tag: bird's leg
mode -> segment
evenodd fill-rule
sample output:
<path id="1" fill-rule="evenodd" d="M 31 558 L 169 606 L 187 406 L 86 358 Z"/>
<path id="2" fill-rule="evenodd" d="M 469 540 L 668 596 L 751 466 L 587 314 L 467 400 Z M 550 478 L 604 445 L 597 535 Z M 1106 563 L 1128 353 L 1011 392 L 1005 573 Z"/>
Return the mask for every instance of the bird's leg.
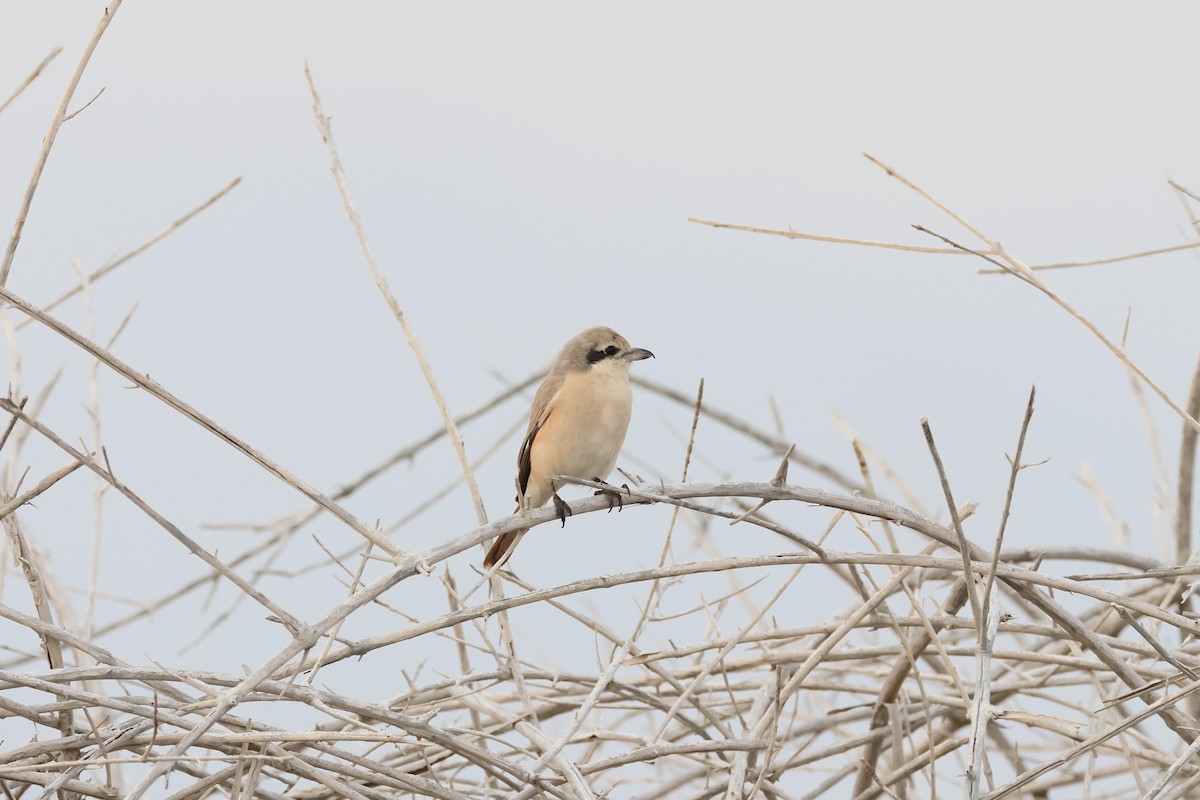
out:
<path id="1" fill-rule="evenodd" d="M 552 492 L 552 499 L 557 515 L 565 529 L 565 521 L 566 517 L 572 515 L 572 511 L 566 502 L 562 500 L 556 492 Z"/>
<path id="2" fill-rule="evenodd" d="M 602 488 L 594 492 L 594 496 L 605 495 L 609 501 L 609 513 L 615 505 L 619 512 L 623 507 L 623 502 L 620 492 L 601 478 L 596 477 L 592 479 L 597 483 L 603 484 L 606 488 Z M 629 493 L 629 486 L 623 484 L 623 488 Z"/>

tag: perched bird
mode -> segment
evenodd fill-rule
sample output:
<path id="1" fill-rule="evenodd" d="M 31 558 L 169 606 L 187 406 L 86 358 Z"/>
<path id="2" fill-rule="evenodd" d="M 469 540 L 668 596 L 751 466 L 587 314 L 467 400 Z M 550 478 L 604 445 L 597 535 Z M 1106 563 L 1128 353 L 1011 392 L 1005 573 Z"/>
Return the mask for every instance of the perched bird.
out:
<path id="1" fill-rule="evenodd" d="M 528 428 L 518 455 L 517 510 L 539 508 L 552 498 L 563 524 L 570 509 L 557 493 L 558 484 L 552 478 L 560 475 L 601 482 L 611 474 L 628 429 L 633 398 L 629 382 L 630 363 L 654 356 L 649 350 L 631 347 L 627 340 L 608 327 L 593 327 L 568 341 L 534 398 Z M 484 557 L 485 569 L 504 563 L 527 528 L 502 534 Z"/>

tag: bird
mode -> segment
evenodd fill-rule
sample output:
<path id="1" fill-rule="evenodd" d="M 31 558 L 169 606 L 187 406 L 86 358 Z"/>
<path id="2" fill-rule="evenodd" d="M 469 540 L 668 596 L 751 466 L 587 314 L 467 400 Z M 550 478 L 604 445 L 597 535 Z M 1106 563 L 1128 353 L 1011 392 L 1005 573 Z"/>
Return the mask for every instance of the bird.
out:
<path id="1" fill-rule="evenodd" d="M 649 350 L 634 347 L 611 327 L 591 327 L 568 341 L 535 395 L 526 432 L 517 457 L 517 511 L 539 508 L 552 498 L 562 524 L 571 511 L 556 492 L 561 482 L 553 480 L 556 475 L 603 482 L 611 474 L 626 435 L 633 405 L 628 371 L 633 362 L 655 357 Z M 528 528 L 501 534 L 486 554 L 483 567 L 490 569 L 505 563 Z"/>

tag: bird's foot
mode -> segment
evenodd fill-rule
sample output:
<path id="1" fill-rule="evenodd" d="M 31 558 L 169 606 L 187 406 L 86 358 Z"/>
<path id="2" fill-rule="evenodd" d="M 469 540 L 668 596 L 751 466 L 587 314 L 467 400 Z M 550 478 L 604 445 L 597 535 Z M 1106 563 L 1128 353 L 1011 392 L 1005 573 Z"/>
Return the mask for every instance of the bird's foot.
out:
<path id="1" fill-rule="evenodd" d="M 572 515 L 573 513 L 568 504 L 564 501 L 555 492 L 552 496 L 553 503 L 556 513 L 565 529 L 565 521 L 566 517 Z"/>
<path id="2" fill-rule="evenodd" d="M 605 487 L 594 492 L 594 496 L 605 495 L 609 501 L 608 513 L 615 507 L 620 511 L 623 507 L 623 502 L 620 491 L 603 480 L 599 478 L 592 478 L 597 483 L 603 484 Z M 628 495 L 630 491 L 627 484 L 622 484 L 622 487 Z"/>

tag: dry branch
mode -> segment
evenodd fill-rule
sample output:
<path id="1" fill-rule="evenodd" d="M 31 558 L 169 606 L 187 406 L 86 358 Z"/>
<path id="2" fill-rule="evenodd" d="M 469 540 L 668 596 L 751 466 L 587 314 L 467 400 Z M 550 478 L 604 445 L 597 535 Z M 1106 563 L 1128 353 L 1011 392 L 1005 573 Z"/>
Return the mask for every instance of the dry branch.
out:
<path id="1" fill-rule="evenodd" d="M 51 150 L 62 124 L 69 118 L 67 110 L 85 69 L 98 43 L 121 4 L 122 0 L 109 0 L 91 37 L 85 47 L 75 68 L 70 77 L 66 88 L 45 135 L 31 176 L 21 201 L 10 237 L 0 262 L 0 288 L 6 285 L 14 258 L 31 205 Z"/>
<path id="2" fill-rule="evenodd" d="M 482 601 L 457 589 L 476 577 L 474 548 L 507 531 L 530 527 L 551 546 L 552 507 L 487 522 L 458 426 L 493 413 L 539 374 L 455 419 L 367 242 L 310 76 L 317 125 L 328 146 L 341 198 L 375 281 L 418 359 L 444 425 L 325 496 L 78 332 L 0 286 L 0 297 L 222 440 L 316 503 L 237 531 L 260 538 L 222 559 L 155 510 L 101 458 L 82 452 L 38 415 L 48 392 L 31 405 L 0 399 L 9 418 L 0 435 L 7 462 L 0 509 L 20 591 L 0 596 L 4 662 L 0 667 L 0 723 L 19 733 L 0 737 L 0 790 L 9 798 L 58 793 L 105 798 L 161 795 L 170 773 L 170 800 L 222 795 L 239 800 L 390 800 L 402 796 L 446 798 L 737 798 L 983 796 L 1183 797 L 1199 780 L 1197 726 L 1186 701 L 1200 689 L 1200 624 L 1177 603 L 1196 567 L 1188 563 L 1199 376 L 1186 405 L 1177 494 L 1175 565 L 1136 553 L 1072 547 L 1003 548 L 1035 398 L 1031 392 L 1011 467 L 996 541 L 986 549 L 956 505 L 930 433 L 929 440 L 952 523 L 940 526 L 912 499 L 902 506 L 876 496 L 865 447 L 854 439 L 861 480 L 703 401 L 702 396 L 635 379 L 640 389 L 686 407 L 692 423 L 679 482 L 631 479 L 624 512 L 606 517 L 606 537 L 663 536 L 656 564 L 598 576 L 584 558 L 540 586 L 505 570 L 491 577 L 497 593 Z M 110 488 L 202 563 L 163 598 L 127 597 L 135 610 L 75 625 L 67 595 L 22 520 L 28 501 L 56 502 L 76 481 L 55 483 L 82 466 L 97 476 L 96 499 Z M 480 525 L 439 535 L 424 549 L 404 550 L 337 504 L 401 462 L 414 460 L 445 438 L 454 449 Z M 221 628 L 225 615 L 190 615 L 173 603 L 200 588 L 230 585 L 272 615 L 258 630 L 279 638 L 270 657 L 231 674 L 120 653 L 146 617 L 159 614 L 201 636 Z M 892 168 L 871 159 L 983 242 L 983 248 L 923 247 L 703 222 L 757 233 L 925 253 L 982 256 L 1039 289 L 1086 326 L 1145 381 L 1126 354 L 986 234 Z M 715 421 L 782 460 L 773 480 L 692 481 L 689 467 L 709 458 L 696 434 L 701 419 Z M 300 567 L 284 558 L 288 545 L 325 509 L 368 541 Z M 268 596 L 267 580 L 340 580 L 346 590 L 304 620 Z M 37 180 L 80 74 L 115 2 L 81 60 L 43 148 L 0 271 L 7 275 Z M 70 460 L 22 494 L 16 486 L 27 447 Z M 57 304 L 174 231 L 235 186 L 237 181 L 130 253 L 84 277 Z M 736 537 L 740 555 L 699 559 L 676 542 L 678 525 L 692 526 L 710 550 Z M 382 698 L 361 675 L 384 662 L 397 684 Z M 839 492 L 788 483 L 787 464 L 802 466 Z M 607 497 L 572 500 L 573 519 L 608 510 Z M 670 519 L 657 534 L 652 506 L 671 505 Z M 1105 263 L 1196 246 L 1185 245 L 1089 263 Z M 412 520 L 430 499 L 394 512 Z M 595 642 L 595 653 L 574 653 L 576 641 Z M 413 581 L 439 568 L 443 581 Z M 867 540 L 865 553 L 843 548 Z"/>

